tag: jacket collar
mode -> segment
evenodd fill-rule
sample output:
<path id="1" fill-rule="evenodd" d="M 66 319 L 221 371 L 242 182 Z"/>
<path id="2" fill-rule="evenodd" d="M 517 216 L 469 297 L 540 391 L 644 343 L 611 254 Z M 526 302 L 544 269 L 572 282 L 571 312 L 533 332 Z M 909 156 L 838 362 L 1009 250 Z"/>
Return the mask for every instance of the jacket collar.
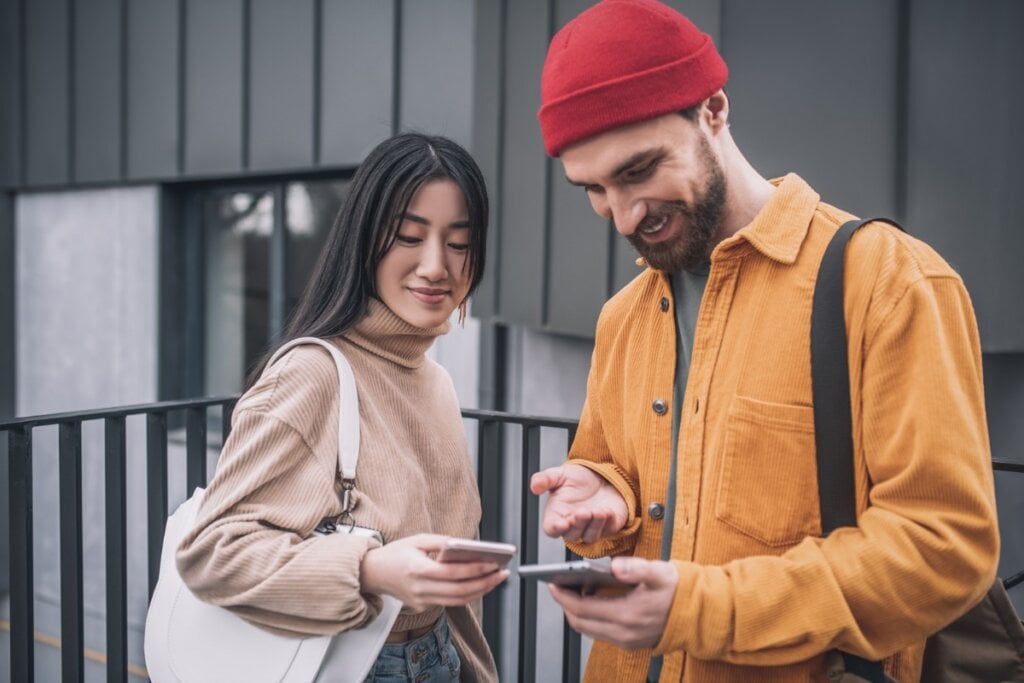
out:
<path id="1" fill-rule="evenodd" d="M 769 200 L 748 225 L 739 230 L 736 234 L 720 243 L 713 252 L 712 259 L 728 257 L 741 242 L 747 242 L 766 257 L 784 264 L 794 264 L 808 231 L 811 221 L 820 201 L 820 196 L 798 175 L 792 173 L 769 181 L 778 188 Z"/>

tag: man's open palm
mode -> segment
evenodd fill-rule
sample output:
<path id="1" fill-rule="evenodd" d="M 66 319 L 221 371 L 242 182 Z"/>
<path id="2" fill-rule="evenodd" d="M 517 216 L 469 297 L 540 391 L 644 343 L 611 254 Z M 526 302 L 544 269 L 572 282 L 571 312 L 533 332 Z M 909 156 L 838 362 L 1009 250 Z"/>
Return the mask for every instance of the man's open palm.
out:
<path id="1" fill-rule="evenodd" d="M 568 541 L 579 541 L 590 543 L 616 532 L 625 526 L 628 516 L 626 505 L 621 495 L 609 482 L 587 467 L 569 464 L 543 470 L 533 475 L 530 482 L 531 490 L 536 495 L 549 494 L 543 517 L 543 530 L 549 537 L 562 537 Z"/>

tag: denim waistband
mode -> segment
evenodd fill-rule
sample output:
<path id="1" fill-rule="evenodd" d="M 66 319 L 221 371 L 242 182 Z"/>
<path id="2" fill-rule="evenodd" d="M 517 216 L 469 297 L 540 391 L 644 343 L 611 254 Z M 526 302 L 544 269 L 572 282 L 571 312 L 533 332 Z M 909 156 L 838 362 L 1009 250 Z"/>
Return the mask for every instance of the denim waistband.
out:
<path id="1" fill-rule="evenodd" d="M 373 670 L 373 676 L 407 676 L 409 680 L 416 680 L 420 675 L 439 665 L 452 671 L 458 671 L 459 662 L 452 662 L 451 634 L 446 614 L 444 612 L 434 625 L 430 632 L 404 643 L 384 644 Z"/>

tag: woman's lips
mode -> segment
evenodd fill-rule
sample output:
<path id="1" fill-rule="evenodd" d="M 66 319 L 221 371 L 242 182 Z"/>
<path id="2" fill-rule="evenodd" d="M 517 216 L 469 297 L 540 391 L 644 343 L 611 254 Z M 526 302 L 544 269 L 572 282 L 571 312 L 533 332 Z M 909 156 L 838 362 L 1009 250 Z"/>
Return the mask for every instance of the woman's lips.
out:
<path id="1" fill-rule="evenodd" d="M 448 295 L 447 290 L 427 288 L 410 288 L 410 292 L 420 301 L 424 303 L 434 305 L 442 303 Z"/>

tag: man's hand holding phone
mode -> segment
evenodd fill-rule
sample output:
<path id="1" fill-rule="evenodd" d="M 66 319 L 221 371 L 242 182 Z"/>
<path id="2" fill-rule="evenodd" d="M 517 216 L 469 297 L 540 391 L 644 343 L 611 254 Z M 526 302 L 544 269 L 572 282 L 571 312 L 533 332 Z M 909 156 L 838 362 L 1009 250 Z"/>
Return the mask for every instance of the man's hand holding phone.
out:
<path id="1" fill-rule="evenodd" d="M 570 626 L 575 630 L 596 639 L 609 642 L 628 650 L 652 647 L 661 640 L 678 583 L 678 573 L 673 563 L 657 560 L 653 561 L 630 557 L 613 558 L 610 572 L 619 583 L 633 585 L 626 593 L 611 597 L 599 594 L 595 596 L 582 595 L 578 590 L 549 583 L 549 590 L 554 599 L 563 609 Z"/>

